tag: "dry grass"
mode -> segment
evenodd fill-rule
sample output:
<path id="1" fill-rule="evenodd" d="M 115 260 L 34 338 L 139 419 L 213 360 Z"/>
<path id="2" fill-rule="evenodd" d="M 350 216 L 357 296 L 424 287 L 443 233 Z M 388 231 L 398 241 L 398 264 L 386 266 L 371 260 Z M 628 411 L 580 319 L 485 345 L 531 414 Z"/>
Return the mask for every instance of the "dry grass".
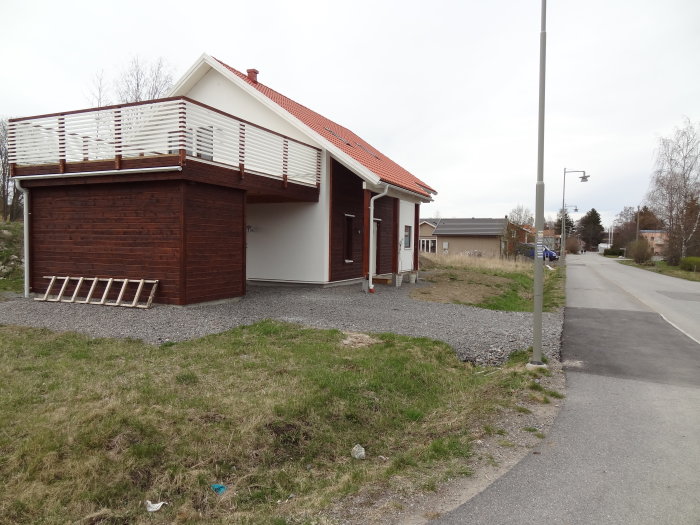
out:
<path id="1" fill-rule="evenodd" d="M 346 345 L 342 332 L 314 330 L 269 321 L 188 342 L 153 347 L 134 340 L 89 339 L 85 336 L 14 327 L 0 327 L 0 479 L 0 523 L 181 523 L 201 520 L 214 523 L 296 523 L 344 495 L 396 486 L 416 486 L 467 471 L 474 429 L 481 429 L 502 406 L 514 406 L 528 395 L 529 376 L 519 364 L 486 372 L 457 360 L 445 343 L 385 334 Z M 145 499 L 170 503 L 156 514 L 145 512 Z M 352 460 L 349 452 L 357 442 L 366 448 L 367 460 Z M 223 495 L 216 495 L 209 485 L 218 483 L 229 487 Z"/>
<path id="2" fill-rule="evenodd" d="M 520 260 L 484 257 L 475 257 L 463 255 L 421 254 L 421 268 L 429 269 L 437 267 L 442 268 L 465 268 L 509 273 L 514 272 L 529 274 L 533 274 L 533 261 L 528 259 Z"/>
<path id="3" fill-rule="evenodd" d="M 423 279 L 432 284 L 411 291 L 411 297 L 419 300 L 470 305 L 497 310 L 516 311 L 533 311 L 533 278 L 534 268 L 531 260 L 520 261 L 495 258 L 473 257 L 461 255 L 424 254 L 421 258 L 421 266 L 423 270 Z M 544 306 L 546 310 L 552 310 L 564 305 L 564 293 L 563 270 L 558 268 L 554 271 L 545 270 L 544 297 Z"/>

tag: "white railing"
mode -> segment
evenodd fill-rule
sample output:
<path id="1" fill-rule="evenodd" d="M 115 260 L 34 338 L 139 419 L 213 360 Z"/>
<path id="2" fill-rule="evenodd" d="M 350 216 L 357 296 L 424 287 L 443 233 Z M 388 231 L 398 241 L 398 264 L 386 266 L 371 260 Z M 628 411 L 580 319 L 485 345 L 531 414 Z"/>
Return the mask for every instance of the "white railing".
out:
<path id="1" fill-rule="evenodd" d="M 320 180 L 320 150 L 316 148 L 234 117 L 186 98 L 176 98 L 20 119 L 11 119 L 9 123 L 9 162 L 17 166 L 70 163 L 176 154 L 230 166 L 247 172 L 315 186 Z"/>

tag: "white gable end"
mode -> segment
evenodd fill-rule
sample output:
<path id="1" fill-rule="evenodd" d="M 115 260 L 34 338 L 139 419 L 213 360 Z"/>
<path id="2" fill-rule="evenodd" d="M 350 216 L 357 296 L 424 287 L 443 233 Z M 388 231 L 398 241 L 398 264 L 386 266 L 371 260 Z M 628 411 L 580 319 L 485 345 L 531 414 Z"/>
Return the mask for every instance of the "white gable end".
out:
<path id="1" fill-rule="evenodd" d="M 174 96 L 186 96 L 242 119 L 284 135 L 317 147 L 321 147 L 282 117 L 255 99 L 241 87 L 232 82 L 214 69 L 210 69 L 200 79 L 185 91 L 178 90 Z"/>

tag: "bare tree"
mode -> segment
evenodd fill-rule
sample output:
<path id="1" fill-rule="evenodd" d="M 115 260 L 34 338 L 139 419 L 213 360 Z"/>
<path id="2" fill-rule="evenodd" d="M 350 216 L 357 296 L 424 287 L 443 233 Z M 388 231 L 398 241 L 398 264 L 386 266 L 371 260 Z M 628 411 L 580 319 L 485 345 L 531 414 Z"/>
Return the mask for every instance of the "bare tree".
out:
<path id="1" fill-rule="evenodd" d="M 134 57 L 126 68 L 121 73 L 115 84 L 118 102 L 125 103 L 161 98 L 167 93 L 172 86 L 173 82 L 171 71 L 163 59 L 159 58 L 151 64 L 144 63 L 139 57 Z"/>
<path id="2" fill-rule="evenodd" d="M 688 245 L 698 229 L 700 222 L 700 161 L 700 129 L 687 120 L 684 127 L 676 129 L 672 137 L 660 139 L 656 162 L 657 168 L 652 177 L 650 188 L 647 198 L 651 208 L 659 219 L 665 223 L 669 237 L 669 243 L 667 256 L 671 264 L 678 264 L 679 260 L 687 255 Z"/>
<path id="3" fill-rule="evenodd" d="M 534 224 L 534 217 L 530 209 L 520 204 L 513 208 L 508 215 L 508 219 L 513 223 L 519 225 L 530 225 Z"/>
<path id="4" fill-rule="evenodd" d="M 6 119 L 0 119 L 0 206 L 2 206 L 2 213 L 0 219 L 7 221 L 9 214 L 9 206 L 11 179 L 9 165 L 8 136 L 8 123 Z"/>
<path id="5" fill-rule="evenodd" d="M 109 91 L 106 84 L 104 76 L 104 71 L 100 70 L 93 76 L 92 85 L 90 89 L 89 98 L 90 104 L 95 107 L 101 107 L 110 105 L 111 103 L 109 95 Z"/>
<path id="6" fill-rule="evenodd" d="M 8 121 L 5 119 L 0 119 L 0 216 L 0 220 L 5 221 L 11 221 L 19 219 L 22 215 L 22 193 L 15 190 L 14 184 L 10 174 L 8 140 Z"/>

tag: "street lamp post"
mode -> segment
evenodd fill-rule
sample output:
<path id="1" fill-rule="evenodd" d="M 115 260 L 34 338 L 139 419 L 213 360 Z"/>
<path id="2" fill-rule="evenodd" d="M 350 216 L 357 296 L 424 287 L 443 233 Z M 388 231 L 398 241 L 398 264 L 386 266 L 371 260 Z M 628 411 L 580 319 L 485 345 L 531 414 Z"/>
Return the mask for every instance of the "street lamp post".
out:
<path id="1" fill-rule="evenodd" d="M 541 17 L 539 71 L 538 137 L 538 150 L 536 196 L 535 218 L 536 240 L 535 238 L 533 298 L 533 353 L 532 358 L 528 366 L 537 368 L 547 366 L 542 363 L 542 321 L 544 270 L 542 254 L 544 233 L 544 181 L 543 177 L 544 157 L 545 96 L 546 48 L 546 0 L 541 1 Z"/>
<path id="2" fill-rule="evenodd" d="M 564 167 L 563 182 L 562 203 L 562 207 L 561 211 L 562 215 L 561 235 L 560 236 L 561 241 L 560 252 L 561 250 L 560 257 L 565 259 L 566 245 L 566 226 L 565 221 L 566 217 L 565 192 L 565 187 L 566 175 L 569 173 L 579 173 L 583 174 L 579 177 L 582 182 L 586 182 L 590 176 L 586 174 L 585 170 L 568 170 Z"/>

